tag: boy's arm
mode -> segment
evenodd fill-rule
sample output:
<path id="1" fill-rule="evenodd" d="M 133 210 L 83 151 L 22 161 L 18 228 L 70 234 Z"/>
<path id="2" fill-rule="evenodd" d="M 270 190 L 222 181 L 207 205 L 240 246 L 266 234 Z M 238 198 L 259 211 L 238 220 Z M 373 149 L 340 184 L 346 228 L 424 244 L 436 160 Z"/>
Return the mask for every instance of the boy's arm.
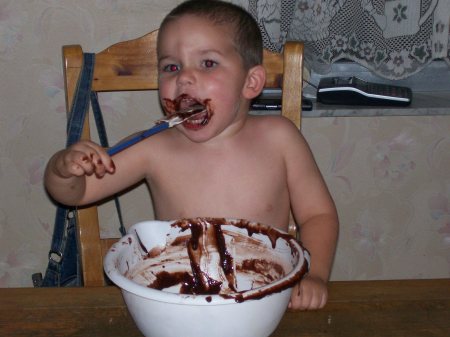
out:
<path id="1" fill-rule="evenodd" d="M 47 190 L 52 197 L 57 201 L 67 205 L 82 205 L 86 194 L 87 181 L 90 177 L 100 179 L 108 173 L 112 174 L 115 170 L 114 163 L 101 146 L 89 141 L 81 141 L 68 148 L 57 152 L 50 159 L 47 165 L 44 176 L 44 183 Z"/>
<path id="2" fill-rule="evenodd" d="M 303 245 L 309 250 L 311 257 L 311 266 L 310 271 L 301 282 L 301 283 L 294 288 L 291 299 L 290 308 L 304 310 L 320 309 L 325 306 L 328 299 L 327 285 L 329 278 L 336 246 L 336 242 L 338 230 L 338 222 L 333 217 L 323 216 L 318 216 L 317 218 L 309 220 L 301 225 L 300 235 Z"/>
<path id="3" fill-rule="evenodd" d="M 322 209 L 316 213 L 307 214 L 307 217 L 302 216 L 303 212 L 299 214 L 294 211 L 294 217 L 300 220 L 298 222 L 300 230 L 300 238 L 303 244 L 308 250 L 311 255 L 311 266 L 309 274 L 310 277 L 317 277 L 326 283 L 329 279 L 332 265 L 336 248 L 339 226 L 337 213 L 333 202 L 330 196 L 324 196 L 318 203 L 322 205 Z"/>
<path id="4" fill-rule="evenodd" d="M 291 201 L 291 207 L 294 217 L 300 228 L 300 238 L 306 249 L 310 252 L 311 258 L 310 271 L 298 288 L 294 289 L 293 297 L 291 299 L 291 307 L 298 309 L 316 309 L 324 306 L 327 299 L 327 284 L 330 274 L 336 247 L 339 225 L 337 212 L 333 201 L 308 145 L 302 135 L 294 127 L 286 129 L 285 149 L 288 185 Z"/>
<path id="5" fill-rule="evenodd" d="M 66 205 L 79 206 L 90 204 L 110 196 L 136 183 L 145 178 L 145 171 L 146 165 L 142 162 L 146 156 L 142 156 L 142 144 L 137 145 L 114 156 L 114 162 L 102 147 L 90 141 L 81 141 L 64 150 L 57 152 L 49 161 L 45 170 L 44 183 L 49 194 L 57 201 Z"/>

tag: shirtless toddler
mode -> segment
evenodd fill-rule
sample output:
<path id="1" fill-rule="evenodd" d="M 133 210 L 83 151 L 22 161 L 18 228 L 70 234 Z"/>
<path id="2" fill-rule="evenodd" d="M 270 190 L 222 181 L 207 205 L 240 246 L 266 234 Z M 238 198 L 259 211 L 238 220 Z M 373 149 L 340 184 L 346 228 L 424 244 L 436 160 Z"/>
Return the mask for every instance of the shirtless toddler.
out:
<path id="1" fill-rule="evenodd" d="M 280 116 L 252 116 L 248 114 L 250 101 L 261 93 L 265 80 L 265 71 L 262 65 L 262 39 L 257 24 L 245 10 L 229 3 L 218 1 L 187 1 L 175 8 L 164 20 L 159 30 L 158 45 L 159 92 L 161 104 L 166 113 L 171 111 L 170 103 L 178 100 L 180 107 L 188 106 L 194 102 L 208 102 L 206 112 L 173 128 L 146 139 L 112 157 L 100 146 L 90 141 L 82 141 L 56 153 L 49 161 L 45 174 L 45 186 L 52 197 L 63 204 L 81 206 L 98 202 L 143 180 L 147 183 L 151 191 L 156 219 L 162 220 L 201 217 L 243 218 L 288 230 L 290 210 L 299 226 L 301 240 L 311 254 L 311 271 L 293 291 L 290 307 L 294 309 L 321 309 L 327 301 L 327 284 L 335 250 L 338 230 L 338 218 L 334 204 L 305 139 L 291 121 Z"/>

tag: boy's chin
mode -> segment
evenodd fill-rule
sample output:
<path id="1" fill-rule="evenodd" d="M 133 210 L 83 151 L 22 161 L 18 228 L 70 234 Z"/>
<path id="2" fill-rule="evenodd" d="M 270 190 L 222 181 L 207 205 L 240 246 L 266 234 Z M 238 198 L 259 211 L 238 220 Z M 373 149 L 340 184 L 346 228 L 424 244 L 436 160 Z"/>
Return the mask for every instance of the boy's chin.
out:
<path id="1" fill-rule="evenodd" d="M 206 127 L 207 126 L 194 126 L 190 125 L 189 127 L 185 127 L 184 124 L 177 127 L 177 129 L 188 139 L 192 142 L 197 143 L 204 143 L 208 141 L 216 136 L 217 135 L 213 133 L 211 129 Z"/>

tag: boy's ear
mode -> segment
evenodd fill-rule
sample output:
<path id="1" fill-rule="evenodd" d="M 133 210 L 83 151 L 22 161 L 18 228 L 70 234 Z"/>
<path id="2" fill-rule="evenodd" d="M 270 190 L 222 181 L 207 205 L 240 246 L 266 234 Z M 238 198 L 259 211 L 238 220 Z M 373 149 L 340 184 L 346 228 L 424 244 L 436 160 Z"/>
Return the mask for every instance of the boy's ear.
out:
<path id="1" fill-rule="evenodd" d="M 243 96 L 247 99 L 252 99 L 259 95 L 264 87 L 265 82 L 266 78 L 266 73 L 264 67 L 261 65 L 256 65 L 249 70 L 247 76 L 246 82 L 243 88 Z"/>

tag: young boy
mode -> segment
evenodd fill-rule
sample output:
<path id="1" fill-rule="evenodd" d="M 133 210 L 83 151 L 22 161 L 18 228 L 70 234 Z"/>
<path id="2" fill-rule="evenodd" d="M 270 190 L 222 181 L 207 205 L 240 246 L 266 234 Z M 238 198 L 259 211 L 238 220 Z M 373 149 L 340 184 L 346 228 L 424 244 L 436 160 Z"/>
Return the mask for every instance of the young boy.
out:
<path id="1" fill-rule="evenodd" d="M 338 228 L 338 219 L 334 204 L 306 142 L 292 122 L 280 116 L 249 116 L 249 102 L 260 93 L 265 81 L 265 71 L 262 65 L 262 40 L 257 24 L 246 11 L 229 3 L 218 1 L 187 1 L 175 8 L 164 20 L 160 28 L 158 42 L 159 92 L 161 103 L 166 113 L 177 106 L 182 108 L 196 102 L 207 102 L 207 111 L 183 124 L 146 139 L 110 158 L 102 147 L 92 142 L 82 141 L 55 154 L 48 163 L 45 175 L 45 186 L 52 197 L 61 203 L 80 206 L 97 202 L 142 180 L 146 181 L 151 190 L 156 219 L 167 220 L 194 217 L 219 217 L 242 218 L 275 226 L 283 230 L 288 231 L 290 209 L 300 228 L 301 240 L 312 256 L 310 272 L 294 290 L 290 304 L 293 309 L 321 309 L 327 301 L 327 283 L 335 250 Z"/>

